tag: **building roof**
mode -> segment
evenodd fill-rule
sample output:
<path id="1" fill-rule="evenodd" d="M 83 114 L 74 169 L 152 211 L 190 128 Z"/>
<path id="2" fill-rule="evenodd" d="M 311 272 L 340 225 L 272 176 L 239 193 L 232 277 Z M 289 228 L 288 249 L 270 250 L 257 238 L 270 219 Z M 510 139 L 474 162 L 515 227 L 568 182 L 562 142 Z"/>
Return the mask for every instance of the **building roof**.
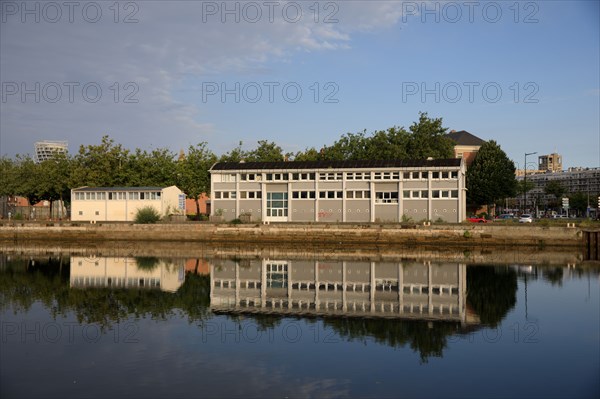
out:
<path id="1" fill-rule="evenodd" d="M 76 188 L 72 190 L 75 191 L 131 191 L 160 191 L 167 187 L 148 186 L 144 187 L 91 187 L 85 186 L 83 187 Z"/>
<path id="2" fill-rule="evenodd" d="M 343 161 L 307 161 L 295 162 L 297 161 L 283 162 L 218 162 L 212 166 L 211 171 L 224 170 L 305 170 L 315 169 L 317 170 L 332 169 L 366 169 L 389 168 L 431 167 L 460 167 L 461 159 L 450 158 L 450 159 L 416 160 L 365 160 Z"/>
<path id="3" fill-rule="evenodd" d="M 453 131 L 447 134 L 446 136 L 453 140 L 457 145 L 472 146 L 479 146 L 484 145 L 485 141 L 470 133 L 466 131 L 462 130 L 463 131 Z"/>

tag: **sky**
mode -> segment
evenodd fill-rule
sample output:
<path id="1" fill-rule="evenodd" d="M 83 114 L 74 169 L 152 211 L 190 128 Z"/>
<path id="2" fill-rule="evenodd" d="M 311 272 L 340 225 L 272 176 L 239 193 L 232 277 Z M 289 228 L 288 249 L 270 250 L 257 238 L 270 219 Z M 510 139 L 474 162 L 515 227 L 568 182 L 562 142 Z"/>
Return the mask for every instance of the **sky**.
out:
<path id="1" fill-rule="evenodd" d="M 226 153 L 242 142 L 245 149 L 255 149 L 258 140 L 274 141 L 289 153 L 330 144 L 347 132 L 374 131 L 396 126 L 409 127 L 425 111 L 430 117 L 441 118 L 449 130 L 465 130 L 483 139 L 497 141 L 520 169 L 526 152 L 561 153 L 564 167 L 600 167 L 600 9 L 598 1 L 313 1 L 71 1 L 0 1 L 0 155 L 32 154 L 34 142 L 42 140 L 67 140 L 71 154 L 77 152 L 80 145 L 98 144 L 106 134 L 129 149 L 169 148 L 174 152 L 205 141 L 216 154 Z M 536 159 L 530 155 L 527 168 L 535 168 Z"/>

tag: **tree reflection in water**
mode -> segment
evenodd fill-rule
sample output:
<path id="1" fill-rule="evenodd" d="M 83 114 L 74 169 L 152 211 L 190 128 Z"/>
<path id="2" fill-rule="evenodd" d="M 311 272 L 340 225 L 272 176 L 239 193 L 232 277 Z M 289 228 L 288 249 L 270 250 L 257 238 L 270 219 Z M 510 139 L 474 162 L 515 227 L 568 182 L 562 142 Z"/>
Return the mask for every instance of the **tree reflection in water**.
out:
<path id="1" fill-rule="evenodd" d="M 27 310 L 38 301 L 46 307 L 54 318 L 73 312 L 81 323 L 94 323 L 105 329 L 132 317 L 136 318 L 149 316 L 158 319 L 165 319 L 180 311 L 187 316 L 189 322 L 196 322 L 212 317 L 210 311 L 210 276 L 187 272 L 183 285 L 174 293 L 158 290 L 135 288 L 111 288 L 71 289 L 69 283 L 69 260 L 64 258 L 25 259 L 19 258 L 8 259 L 4 256 L 0 277 L 0 305 L 4 310 L 11 306 L 17 310 Z M 516 303 L 517 272 L 507 267 L 469 266 L 467 270 L 467 304 L 478 315 L 481 325 L 465 325 L 460 322 L 366 318 L 321 317 L 322 323 L 347 340 L 363 340 L 372 339 L 379 343 L 393 347 L 409 347 L 420 354 L 421 360 L 425 363 L 429 357 L 442 357 L 450 336 L 470 333 L 481 326 L 496 327 Z M 244 317 L 253 319 L 260 330 L 265 330 L 276 328 L 284 316 L 276 315 L 245 314 Z M 139 268 L 155 268 L 158 263 L 158 258 L 137 258 Z M 558 272 L 558 268 L 544 274 L 550 281 Z M 228 315 L 233 319 L 239 319 L 238 315 Z M 306 320 L 310 323 L 315 322 L 313 318 Z"/>

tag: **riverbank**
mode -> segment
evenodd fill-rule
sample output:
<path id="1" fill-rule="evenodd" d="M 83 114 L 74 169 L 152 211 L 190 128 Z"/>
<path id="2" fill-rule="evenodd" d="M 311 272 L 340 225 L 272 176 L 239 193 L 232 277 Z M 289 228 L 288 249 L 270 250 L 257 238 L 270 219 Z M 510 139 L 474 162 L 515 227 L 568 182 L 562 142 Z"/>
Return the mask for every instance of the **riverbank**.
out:
<path id="1" fill-rule="evenodd" d="M 109 223 L 88 224 L 67 222 L 38 223 L 10 222 L 0 224 L 0 241 L 13 243 L 39 241 L 75 241 L 80 242 L 127 241 L 197 242 L 224 244 L 243 243 L 318 245 L 344 245 L 364 247 L 366 245 L 389 246 L 399 245 L 466 247 L 480 246 L 487 247 L 555 247 L 574 248 L 582 246 L 582 229 L 577 227 L 559 227 L 527 225 L 473 224 L 424 225 L 376 224 L 307 224 L 287 223 L 265 225 L 254 224 L 176 223 L 145 224 Z"/>

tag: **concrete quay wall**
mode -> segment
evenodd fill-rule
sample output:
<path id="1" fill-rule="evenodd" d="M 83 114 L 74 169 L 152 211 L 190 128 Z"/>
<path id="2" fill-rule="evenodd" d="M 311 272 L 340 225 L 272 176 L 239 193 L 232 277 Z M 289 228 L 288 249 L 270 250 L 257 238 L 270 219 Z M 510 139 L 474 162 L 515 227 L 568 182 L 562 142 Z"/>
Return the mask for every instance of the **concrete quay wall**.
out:
<path id="1" fill-rule="evenodd" d="M 73 223 L 23 223 L 16 222 L 0 224 L 0 241 L 8 241 L 14 243 L 21 241 L 86 241 L 90 242 L 111 241 L 145 241 L 200 242 L 225 244 L 240 243 L 285 243 L 305 245 L 378 245 L 470 246 L 581 247 L 583 234 L 580 228 L 554 227 L 523 225 L 506 226 L 500 225 L 467 224 L 420 226 L 403 226 L 396 224 L 297 224 L 287 223 L 266 225 L 258 224 L 242 224 L 238 225 L 209 223 L 151 224 L 147 225 L 116 223 L 81 224 Z"/>

